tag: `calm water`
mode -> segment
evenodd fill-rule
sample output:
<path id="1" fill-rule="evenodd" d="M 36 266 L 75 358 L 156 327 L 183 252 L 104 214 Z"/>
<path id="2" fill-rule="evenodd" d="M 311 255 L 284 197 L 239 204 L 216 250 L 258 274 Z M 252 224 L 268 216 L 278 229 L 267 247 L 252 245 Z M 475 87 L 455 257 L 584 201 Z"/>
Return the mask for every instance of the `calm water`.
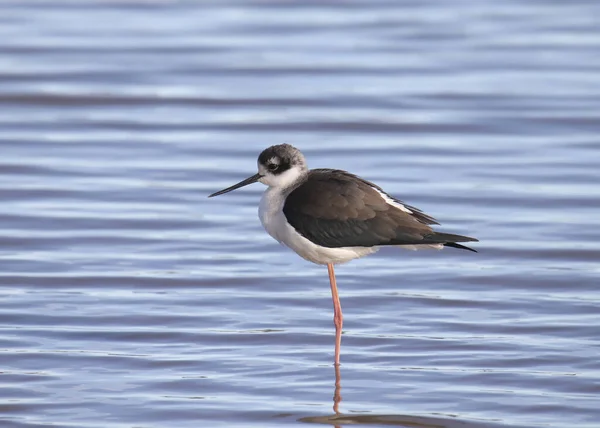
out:
<path id="1" fill-rule="evenodd" d="M 351 2 L 225 1 L 13 1 L 0 2 L 0 426 L 5 427 L 275 427 L 311 424 L 416 427 L 600 427 L 600 5 L 593 1 L 355 1 Z M 479 237 L 478 254 L 454 250 L 417 253 L 391 249 L 337 268 L 345 320 L 340 374 L 334 372 L 332 308 L 326 269 L 306 262 L 276 243 L 263 231 L 256 214 L 261 184 L 210 200 L 206 196 L 255 172 L 256 157 L 263 148 L 283 141 L 302 148 L 311 166 L 349 169 L 439 219 L 443 230 Z M 338 416 L 333 416 L 334 394 L 341 397 Z"/>

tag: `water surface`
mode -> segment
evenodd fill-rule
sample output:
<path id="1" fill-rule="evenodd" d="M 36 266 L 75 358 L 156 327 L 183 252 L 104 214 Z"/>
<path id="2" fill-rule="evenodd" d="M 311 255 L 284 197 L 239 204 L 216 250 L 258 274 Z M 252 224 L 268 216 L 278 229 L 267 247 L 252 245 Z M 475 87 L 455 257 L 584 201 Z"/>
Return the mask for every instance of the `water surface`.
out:
<path id="1" fill-rule="evenodd" d="M 21 1 L 0 4 L 0 243 L 0 420 L 5 427 L 276 427 L 308 424 L 419 427 L 599 427 L 600 221 L 600 55 L 599 6 L 594 2 L 437 2 L 431 1 L 309 2 Z M 255 173 L 257 155 L 268 145 L 286 142 L 303 150 L 311 167 L 345 168 L 381 185 L 389 192 L 440 220 L 441 230 L 479 237 L 478 254 L 455 250 L 412 252 L 390 249 L 336 268 L 345 319 L 340 373 L 334 371 L 331 297 L 325 267 L 309 264 L 275 242 L 262 230 L 257 215 L 261 184 L 210 200 L 205 196 Z"/>

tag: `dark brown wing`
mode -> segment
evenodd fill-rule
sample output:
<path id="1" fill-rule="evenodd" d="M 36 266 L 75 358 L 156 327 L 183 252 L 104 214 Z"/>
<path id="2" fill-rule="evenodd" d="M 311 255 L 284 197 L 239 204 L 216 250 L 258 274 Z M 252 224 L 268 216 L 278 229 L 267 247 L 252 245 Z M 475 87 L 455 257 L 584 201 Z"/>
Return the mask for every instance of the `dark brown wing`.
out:
<path id="1" fill-rule="evenodd" d="M 328 247 L 395 245 L 405 245 L 445 243 L 450 241 L 435 238 L 437 234 L 431 229 L 430 224 L 437 224 L 434 219 L 413 207 L 406 205 L 386 194 L 376 185 L 344 171 L 325 169 L 310 170 L 306 181 L 287 196 L 283 211 L 288 221 L 296 231 L 317 245 Z M 400 204 L 404 205 L 411 213 L 406 212 L 387 203 L 379 192 Z M 472 239 L 456 235 L 438 234 L 460 238 L 458 242 Z"/>

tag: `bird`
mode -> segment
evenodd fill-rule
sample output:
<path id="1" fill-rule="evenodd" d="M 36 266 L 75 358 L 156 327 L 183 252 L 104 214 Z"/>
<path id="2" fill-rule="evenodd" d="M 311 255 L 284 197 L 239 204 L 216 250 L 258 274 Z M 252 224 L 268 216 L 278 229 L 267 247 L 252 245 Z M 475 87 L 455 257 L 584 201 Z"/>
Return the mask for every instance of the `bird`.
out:
<path id="1" fill-rule="evenodd" d="M 294 251 L 303 258 L 313 263 L 327 266 L 333 303 L 336 336 L 334 358 L 334 365 L 339 367 L 343 317 L 335 275 L 334 265 L 342 263 L 374 253 L 381 247 L 392 246 L 415 250 L 426 248 L 440 249 L 448 247 L 478 252 L 458 242 L 477 242 L 477 238 L 434 231 L 431 225 L 440 225 L 435 219 L 414 206 L 409 205 L 385 192 L 381 187 L 347 171 L 336 169 L 308 169 L 307 163 L 301 151 L 289 144 L 278 144 L 267 148 L 260 153 L 257 162 L 258 172 L 236 184 L 211 194 L 209 198 L 224 194 L 256 182 L 267 186 L 259 204 L 259 218 L 264 228 L 271 237 Z"/>

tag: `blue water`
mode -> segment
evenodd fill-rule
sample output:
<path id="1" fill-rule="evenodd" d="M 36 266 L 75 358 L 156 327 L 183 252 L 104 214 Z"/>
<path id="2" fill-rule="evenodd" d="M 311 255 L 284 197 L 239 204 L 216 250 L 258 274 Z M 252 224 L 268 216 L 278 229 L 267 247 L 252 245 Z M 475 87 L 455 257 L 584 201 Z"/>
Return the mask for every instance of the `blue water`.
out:
<path id="1" fill-rule="evenodd" d="M 594 2 L 469 2 L 399 1 L 297 2 L 41 1 L 3 1 L 0 12 L 0 427 L 278 427 L 304 424 L 433 427 L 599 427 L 600 337 L 600 120 L 600 6 Z M 333 359 L 334 331 L 327 269 L 305 261 L 267 236 L 256 215 L 262 184 L 209 200 L 205 196 L 255 173 L 257 156 L 264 148 L 277 143 L 292 143 L 303 151 L 310 166 L 348 169 L 441 221 L 440 230 L 479 237 L 478 254 L 455 250 L 410 252 L 392 248 L 336 268 L 345 321 L 337 391 Z"/>

